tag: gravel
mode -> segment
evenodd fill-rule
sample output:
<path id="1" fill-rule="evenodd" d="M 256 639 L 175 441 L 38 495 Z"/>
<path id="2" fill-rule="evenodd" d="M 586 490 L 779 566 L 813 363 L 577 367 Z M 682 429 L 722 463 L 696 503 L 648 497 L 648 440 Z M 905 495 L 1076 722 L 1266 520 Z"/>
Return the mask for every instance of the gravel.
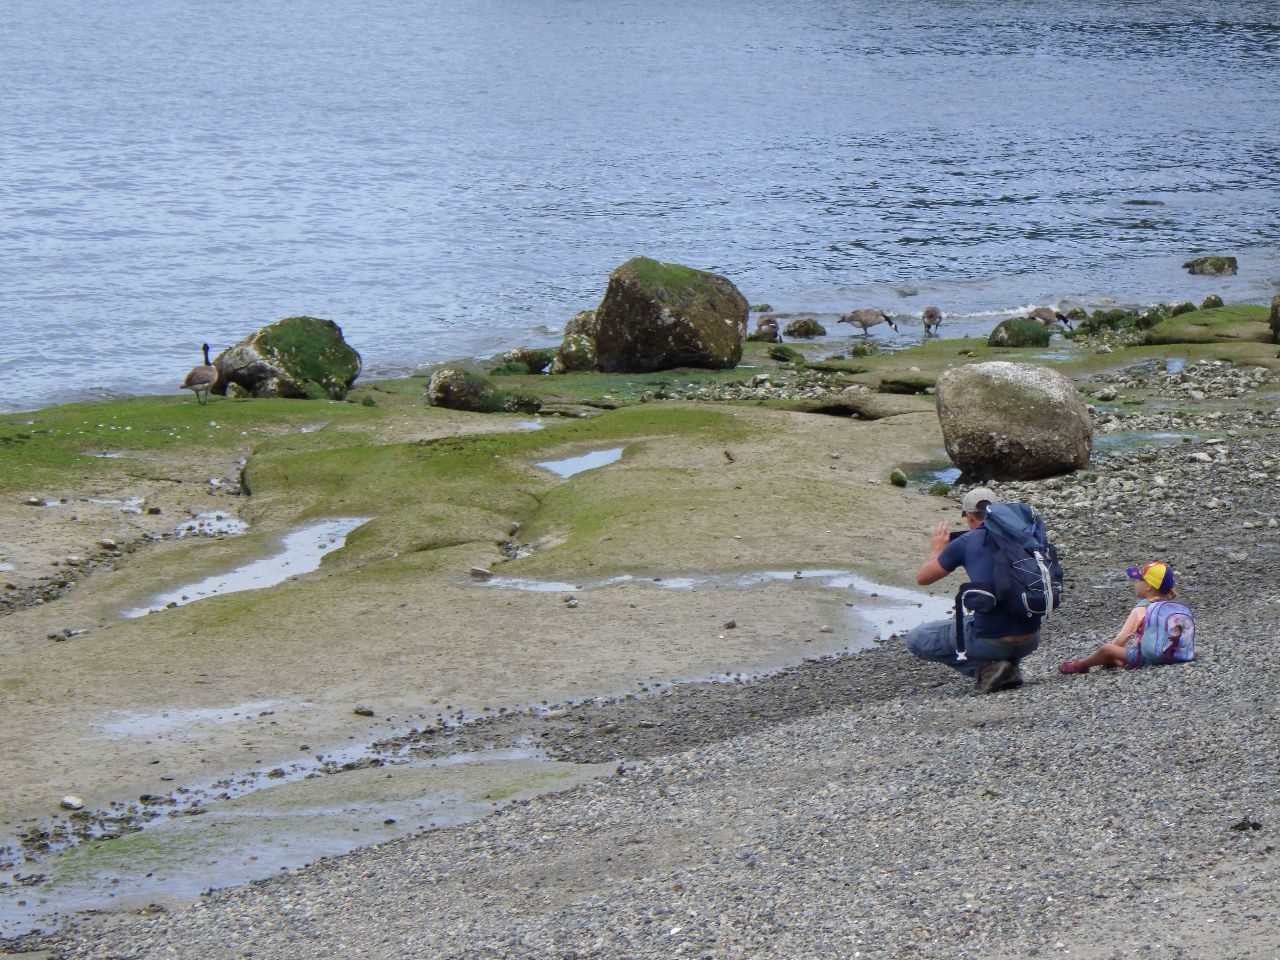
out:
<path id="1" fill-rule="evenodd" d="M 1098 452 L 1087 472 L 1046 482 L 997 485 L 998 493 L 1042 506 L 1067 567 L 1067 603 L 1045 626 L 1043 650 L 1024 663 L 1025 687 L 977 698 L 965 678 L 909 657 L 896 637 L 869 653 L 808 663 L 762 681 L 688 685 L 649 697 L 556 710 L 551 718 L 512 717 L 449 735 L 495 742 L 536 734 L 554 756 L 582 760 L 619 759 L 615 774 L 580 788 L 510 805 L 481 820 L 357 851 L 247 886 L 208 893 L 188 909 L 78 919 L 65 930 L 8 944 L 74 958 L 315 958 L 1026 957 L 1279 957 L 1280 829 L 1279 671 L 1274 653 L 1280 618 L 1278 493 L 1280 489 L 1279 413 L 1262 409 L 1224 418 L 1197 415 L 1176 425 L 1197 432 L 1189 441 Z M 1124 566 L 1167 558 L 1180 573 L 1180 594 L 1197 613 L 1199 660 L 1191 665 L 1062 677 L 1055 666 L 1112 636 L 1133 601 Z M 1121 416 L 1126 430 L 1167 429 L 1172 413 Z"/>

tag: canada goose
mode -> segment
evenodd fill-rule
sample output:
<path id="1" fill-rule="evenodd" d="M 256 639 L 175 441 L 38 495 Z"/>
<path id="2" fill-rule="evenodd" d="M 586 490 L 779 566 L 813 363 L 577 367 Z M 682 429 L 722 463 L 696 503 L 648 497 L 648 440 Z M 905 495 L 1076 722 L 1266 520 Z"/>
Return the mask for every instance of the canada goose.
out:
<path id="1" fill-rule="evenodd" d="M 204 364 L 193 367 L 187 375 L 181 387 L 192 390 L 200 404 L 206 403 L 210 390 L 218 382 L 218 370 L 210 361 L 208 343 L 203 343 L 202 347 L 204 359 Z"/>
<path id="2" fill-rule="evenodd" d="M 869 328 L 883 322 L 888 324 L 896 333 L 898 329 L 895 323 L 883 311 L 867 308 L 861 308 L 847 313 L 837 322 L 846 323 L 862 327 L 865 336 L 869 336 Z"/>
<path id="3" fill-rule="evenodd" d="M 770 316 L 758 319 L 754 339 L 772 343 L 781 343 L 783 342 L 778 330 L 777 321 L 775 317 Z"/>
<path id="4" fill-rule="evenodd" d="M 924 309 L 921 316 L 925 329 L 926 336 L 935 333 L 943 318 L 940 309 L 936 306 L 929 306 Z"/>
<path id="5" fill-rule="evenodd" d="M 1027 313 L 1027 318 L 1038 320 L 1046 327 L 1051 326 L 1055 323 L 1061 323 L 1071 330 L 1071 322 L 1065 315 L 1048 307 L 1041 306 L 1034 308 Z"/>

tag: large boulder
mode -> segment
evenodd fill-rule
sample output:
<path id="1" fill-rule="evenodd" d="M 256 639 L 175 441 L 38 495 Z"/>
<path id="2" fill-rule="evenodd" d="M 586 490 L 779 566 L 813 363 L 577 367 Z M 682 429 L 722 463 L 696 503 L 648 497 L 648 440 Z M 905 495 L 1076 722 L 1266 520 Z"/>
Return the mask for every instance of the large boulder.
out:
<path id="1" fill-rule="evenodd" d="M 1092 424 L 1088 410 L 1073 384 L 1065 377 L 1048 367 L 997 361 L 959 366 L 943 372 L 936 381 L 937 408 L 947 454 L 967 478 L 977 481 L 1037 479 L 1066 473 L 1086 465 L 1092 450 Z"/>
<path id="2" fill-rule="evenodd" d="M 606 372 L 647 372 L 685 366 L 715 369 L 734 368 L 741 359 L 749 307 L 745 298 L 727 278 L 684 266 L 636 257 L 616 268 L 610 276 L 606 291 L 593 319 L 597 369 Z"/>
<path id="3" fill-rule="evenodd" d="M 219 374 L 215 391 L 226 395 L 229 391 L 259 398 L 343 399 L 362 369 L 360 354 L 345 342 L 340 327 L 333 321 L 303 316 L 285 318 L 262 328 L 218 356 L 215 361 Z"/>
<path id="4" fill-rule="evenodd" d="M 1269 325 L 1274 342 L 1280 343 L 1280 294 L 1275 294 L 1272 299 L 1269 312 Z"/>

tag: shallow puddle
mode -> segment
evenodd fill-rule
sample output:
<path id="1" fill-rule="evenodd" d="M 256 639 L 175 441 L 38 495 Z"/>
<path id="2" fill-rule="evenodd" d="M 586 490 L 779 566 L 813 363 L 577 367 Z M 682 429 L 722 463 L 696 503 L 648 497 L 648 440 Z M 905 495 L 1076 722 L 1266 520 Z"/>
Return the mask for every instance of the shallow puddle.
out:
<path id="1" fill-rule="evenodd" d="M 213 575 L 195 583 L 174 589 L 154 597 L 149 605 L 124 611 L 123 616 L 132 618 L 217 595 L 271 587 L 288 579 L 317 569 L 324 555 L 343 546 L 347 535 L 370 518 L 364 517 L 325 520 L 302 528 L 284 536 L 280 552 L 244 565 L 224 574 Z"/>
<path id="2" fill-rule="evenodd" d="M 135 910 L 157 903 L 173 905 L 196 898 L 207 889 L 245 883 L 360 847 L 483 816 L 503 804 L 553 789 L 561 789 L 613 772 L 617 763 L 585 765 L 549 761 L 526 749 L 463 754 L 437 760 L 365 768 L 334 776 L 272 781 L 260 788 L 208 806 L 200 815 L 169 815 L 154 821 L 142 830 L 111 840 L 84 843 L 65 849 L 15 873 L 44 875 L 44 881 L 28 887 L 2 874 L 12 885 L 0 889 L 0 931 L 9 936 L 56 927 L 56 914 L 89 909 Z"/>
<path id="3" fill-rule="evenodd" d="M 109 719 L 94 725 L 110 738 L 152 737 L 177 731 L 187 727 L 229 723 L 252 718 L 271 712 L 280 702 L 263 700 L 241 704 L 231 708 L 180 708 L 151 711 L 112 711 Z"/>
<path id="4" fill-rule="evenodd" d="M 799 581 L 822 588 L 850 592 L 851 598 L 845 602 L 848 614 L 861 628 L 862 640 L 843 646 L 845 650 L 864 649 L 889 632 L 900 632 L 926 621 L 946 616 L 951 608 L 951 598 L 932 596 L 920 591 L 879 584 L 850 571 L 830 569 L 797 570 L 653 578 L 638 578 L 628 574 L 577 583 L 519 578 L 494 577 L 476 584 L 482 587 L 533 592 L 566 593 L 583 592 L 628 583 L 638 583 L 666 590 L 689 590 L 702 589 L 745 590 L 758 586 L 786 581 Z"/>
<path id="5" fill-rule="evenodd" d="M 1189 433 L 1163 432 L 1114 431 L 1095 435 L 1093 441 L 1094 447 L 1098 449 L 1111 449 L 1140 446 L 1152 443 L 1166 446 L 1192 439 L 1196 435 Z"/>
<path id="6" fill-rule="evenodd" d="M 949 467 L 924 471 L 921 475 L 923 482 L 931 484 L 941 482 L 953 485 L 959 481 L 961 474 L 960 468 L 952 466 Z"/>
<path id="7" fill-rule="evenodd" d="M 561 460 L 540 462 L 535 465 L 553 472 L 564 479 L 587 470 L 604 466 L 617 461 L 621 458 L 624 448 L 618 447 L 604 450 L 590 452 L 579 456 Z"/>

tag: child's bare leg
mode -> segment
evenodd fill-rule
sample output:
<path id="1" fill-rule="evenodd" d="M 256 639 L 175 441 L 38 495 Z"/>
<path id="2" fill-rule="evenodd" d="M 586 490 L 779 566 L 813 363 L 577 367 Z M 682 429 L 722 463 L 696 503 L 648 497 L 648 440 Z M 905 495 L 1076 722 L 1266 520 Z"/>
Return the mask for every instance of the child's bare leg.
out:
<path id="1" fill-rule="evenodd" d="M 1099 649 L 1080 661 L 1080 665 L 1086 670 L 1094 666 L 1123 667 L 1126 663 L 1126 649 L 1123 645 L 1108 643 L 1102 645 Z"/>

